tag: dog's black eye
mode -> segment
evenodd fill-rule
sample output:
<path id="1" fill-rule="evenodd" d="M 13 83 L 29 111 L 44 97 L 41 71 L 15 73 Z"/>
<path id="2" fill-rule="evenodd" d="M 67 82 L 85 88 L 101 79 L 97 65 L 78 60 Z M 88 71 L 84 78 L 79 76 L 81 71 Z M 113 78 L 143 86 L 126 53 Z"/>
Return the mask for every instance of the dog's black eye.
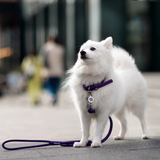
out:
<path id="1" fill-rule="evenodd" d="M 92 47 L 89 49 L 92 51 L 96 50 L 96 48 Z"/>

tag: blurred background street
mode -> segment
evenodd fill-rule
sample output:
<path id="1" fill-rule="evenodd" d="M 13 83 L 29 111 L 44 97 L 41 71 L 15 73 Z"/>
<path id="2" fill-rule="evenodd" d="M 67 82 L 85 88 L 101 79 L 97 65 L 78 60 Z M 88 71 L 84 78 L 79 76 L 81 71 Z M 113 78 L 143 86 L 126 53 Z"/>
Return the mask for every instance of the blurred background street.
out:
<path id="1" fill-rule="evenodd" d="M 160 39 L 160 34 L 159 30 L 160 26 L 160 4 L 155 0 L 136 1 L 130 0 L 75 0 L 0 0 L 0 96 L 12 93 L 13 94 L 18 94 L 27 91 L 30 98 L 31 103 L 35 104 L 39 103 L 39 97 L 41 90 L 45 88 L 49 92 L 54 104 L 56 103 L 60 80 L 65 79 L 64 72 L 67 70 L 75 63 L 77 54 L 81 45 L 89 39 L 96 41 L 100 41 L 109 36 L 113 36 L 113 44 L 121 47 L 125 49 L 133 56 L 140 71 L 147 72 L 160 72 L 160 47 L 159 43 Z"/>

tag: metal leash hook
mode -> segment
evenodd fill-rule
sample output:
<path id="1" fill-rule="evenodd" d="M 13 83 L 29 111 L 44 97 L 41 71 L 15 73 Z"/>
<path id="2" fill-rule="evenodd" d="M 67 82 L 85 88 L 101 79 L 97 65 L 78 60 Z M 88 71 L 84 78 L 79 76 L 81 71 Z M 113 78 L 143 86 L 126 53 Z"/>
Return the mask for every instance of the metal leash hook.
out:
<path id="1" fill-rule="evenodd" d="M 87 111 L 90 113 L 95 113 L 95 111 L 96 110 L 92 109 L 92 104 L 94 101 L 93 94 L 92 96 L 92 91 L 90 90 L 90 86 L 88 89 L 88 94 L 87 101 L 88 99 L 87 106 Z"/>
<path id="2" fill-rule="evenodd" d="M 59 145 L 65 147 L 72 147 L 75 142 L 79 142 L 81 140 L 65 141 L 57 141 L 41 140 L 28 140 L 18 139 L 14 139 L 12 140 L 8 140 L 4 142 L 3 141 L 2 147 L 7 150 L 16 150 L 29 148 L 42 147 L 54 145 Z M 12 148 L 4 146 L 8 143 L 12 143 L 10 142 L 35 142 L 33 143 L 37 142 L 42 144 L 37 145 L 28 146 L 18 147 Z M 113 122 L 111 117 L 109 116 L 110 123 L 110 127 L 108 133 L 105 138 L 101 140 L 101 143 L 103 143 L 108 139 L 111 134 L 113 127 Z M 87 146 L 90 146 L 92 142 L 92 141 L 89 140 L 87 144 Z M 43 144 L 41 143 L 45 143 Z"/>

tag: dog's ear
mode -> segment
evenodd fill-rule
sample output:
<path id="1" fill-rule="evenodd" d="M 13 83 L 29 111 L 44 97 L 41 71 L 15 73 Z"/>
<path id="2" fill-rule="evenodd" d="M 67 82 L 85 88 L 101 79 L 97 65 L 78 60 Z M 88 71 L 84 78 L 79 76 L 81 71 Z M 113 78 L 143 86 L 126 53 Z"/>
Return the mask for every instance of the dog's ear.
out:
<path id="1" fill-rule="evenodd" d="M 90 38 L 87 42 L 91 42 Z"/>
<path id="2" fill-rule="evenodd" d="M 105 45 L 107 49 L 111 49 L 112 48 L 112 44 L 113 40 L 112 37 L 108 37 L 104 40 L 100 42 L 104 44 L 102 45 Z"/>

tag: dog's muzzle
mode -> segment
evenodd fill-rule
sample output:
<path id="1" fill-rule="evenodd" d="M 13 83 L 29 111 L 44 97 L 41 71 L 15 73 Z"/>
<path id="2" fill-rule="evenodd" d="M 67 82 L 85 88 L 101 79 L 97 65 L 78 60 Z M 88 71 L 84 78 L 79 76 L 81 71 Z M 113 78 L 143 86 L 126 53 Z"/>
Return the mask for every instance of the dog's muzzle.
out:
<path id="1" fill-rule="evenodd" d="M 86 54 L 86 52 L 82 50 L 80 53 L 81 57 L 81 59 L 87 59 Z"/>

